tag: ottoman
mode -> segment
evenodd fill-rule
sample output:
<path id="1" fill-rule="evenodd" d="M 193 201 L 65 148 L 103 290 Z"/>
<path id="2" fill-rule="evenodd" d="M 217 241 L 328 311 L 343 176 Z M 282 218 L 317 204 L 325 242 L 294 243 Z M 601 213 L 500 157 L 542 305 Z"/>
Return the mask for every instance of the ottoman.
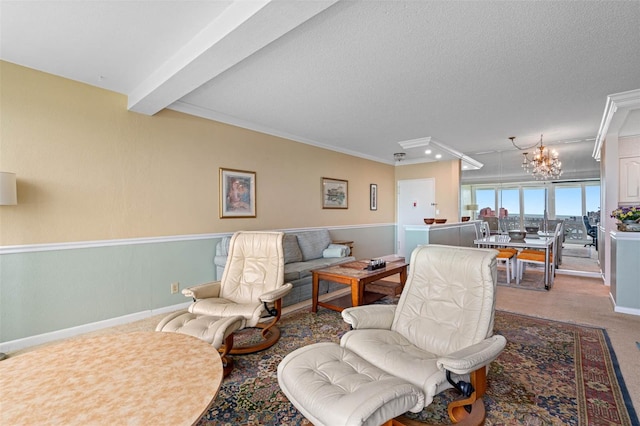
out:
<path id="1" fill-rule="evenodd" d="M 385 372 L 335 343 L 324 342 L 310 345 L 297 349 L 286 356 L 278 366 L 277 373 L 278 381 L 281 389 L 295 407 L 316 426 L 355 425 L 380 425 L 408 411 L 420 412 L 424 405 L 424 395 L 421 389 L 403 380 Z"/>
<path id="2" fill-rule="evenodd" d="M 225 377 L 230 373 L 233 364 L 232 360 L 226 356 L 233 347 L 233 332 L 245 327 L 245 318 L 241 316 L 219 317 L 193 314 L 187 311 L 179 311 L 173 313 L 162 319 L 160 323 L 156 326 L 156 331 L 167 332 L 173 332 L 190 335 L 210 343 L 213 347 L 219 350 L 223 364 L 223 373 Z"/>

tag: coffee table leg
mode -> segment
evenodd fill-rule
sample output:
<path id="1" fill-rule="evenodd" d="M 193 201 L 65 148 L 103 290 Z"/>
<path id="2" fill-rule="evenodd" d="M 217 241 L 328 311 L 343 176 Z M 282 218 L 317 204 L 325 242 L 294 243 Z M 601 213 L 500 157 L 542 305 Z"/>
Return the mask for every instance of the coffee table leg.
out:
<path id="1" fill-rule="evenodd" d="M 358 280 L 351 280 L 351 288 L 352 306 L 359 306 L 363 304 L 364 292 L 364 285 Z"/>
<path id="2" fill-rule="evenodd" d="M 401 288 L 403 289 L 407 279 L 407 266 L 404 266 L 400 272 L 400 280 Z"/>
<path id="3" fill-rule="evenodd" d="M 315 313 L 317 312 L 318 303 L 319 291 L 319 278 L 317 273 L 313 272 L 312 275 L 313 276 L 312 283 L 312 312 Z"/>

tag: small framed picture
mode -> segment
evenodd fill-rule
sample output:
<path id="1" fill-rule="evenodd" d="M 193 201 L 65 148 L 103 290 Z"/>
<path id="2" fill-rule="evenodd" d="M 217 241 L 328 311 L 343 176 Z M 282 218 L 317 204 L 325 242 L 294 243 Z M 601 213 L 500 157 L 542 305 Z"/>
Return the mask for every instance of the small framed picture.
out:
<path id="1" fill-rule="evenodd" d="M 219 176 L 220 210 L 219 214 L 221 218 L 256 218 L 256 172 L 220 168 Z"/>
<path id="2" fill-rule="evenodd" d="M 344 180 L 322 177 L 322 203 L 323 209 L 348 209 L 348 181 Z"/>
<path id="3" fill-rule="evenodd" d="M 377 184 L 370 184 L 370 210 L 377 210 Z"/>

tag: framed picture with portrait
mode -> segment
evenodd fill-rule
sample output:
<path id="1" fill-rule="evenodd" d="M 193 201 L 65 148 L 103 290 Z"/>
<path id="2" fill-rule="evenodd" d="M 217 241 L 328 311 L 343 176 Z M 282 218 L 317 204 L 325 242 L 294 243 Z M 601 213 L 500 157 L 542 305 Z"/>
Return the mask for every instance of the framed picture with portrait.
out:
<path id="1" fill-rule="evenodd" d="M 370 184 L 370 210 L 377 210 L 377 184 Z"/>
<path id="2" fill-rule="evenodd" d="M 219 195 L 220 193 L 219 214 L 220 218 L 256 218 L 256 172 L 239 170 L 220 168 L 219 173 Z"/>
<path id="3" fill-rule="evenodd" d="M 346 180 L 337 179 L 322 177 L 322 205 L 323 209 L 348 209 L 348 181 Z"/>

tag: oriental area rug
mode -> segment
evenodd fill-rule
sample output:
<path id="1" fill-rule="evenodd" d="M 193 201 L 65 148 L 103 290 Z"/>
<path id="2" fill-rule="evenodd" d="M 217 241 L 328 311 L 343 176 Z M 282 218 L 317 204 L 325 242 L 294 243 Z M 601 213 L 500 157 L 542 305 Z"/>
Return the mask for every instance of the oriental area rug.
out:
<path id="1" fill-rule="evenodd" d="M 488 376 L 488 389 L 484 398 L 487 414 L 485 425 L 639 425 L 605 330 L 497 311 L 495 322 L 495 333 L 505 336 L 508 342 L 504 352 L 492 363 Z M 349 328 L 337 312 L 321 309 L 315 315 L 306 310 L 294 312 L 282 318 L 280 324 L 282 335 L 278 343 L 267 350 L 254 354 L 234 356 L 235 368 L 224 381 L 216 399 L 197 425 L 306 425 L 310 424 L 283 395 L 278 386 L 276 368 L 285 355 L 297 348 L 321 341 L 337 341 Z M 449 424 L 446 405 L 458 396 L 454 390 L 447 390 L 436 397 L 431 405 L 415 415 L 409 413 L 408 417 L 433 424 Z"/>

